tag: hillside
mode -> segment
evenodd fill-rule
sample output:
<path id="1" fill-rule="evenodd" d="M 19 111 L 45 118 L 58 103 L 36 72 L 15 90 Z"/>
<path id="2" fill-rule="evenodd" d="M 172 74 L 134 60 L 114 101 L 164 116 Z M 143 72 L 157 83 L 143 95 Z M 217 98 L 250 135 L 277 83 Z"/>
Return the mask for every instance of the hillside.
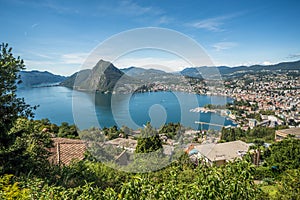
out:
<path id="1" fill-rule="evenodd" d="M 58 84 L 66 79 L 66 77 L 58 75 L 55 75 L 49 72 L 45 71 L 44 72 L 33 70 L 35 71 L 22 71 L 19 73 L 21 77 L 22 83 L 17 86 L 20 87 L 36 87 L 53 85 Z"/>
<path id="2" fill-rule="evenodd" d="M 76 90 L 91 91 L 106 92 L 110 92 L 114 91 L 115 86 L 118 85 L 118 90 L 126 90 L 125 87 L 129 84 L 133 84 L 137 81 L 133 78 L 131 78 L 125 74 L 117 68 L 111 63 L 103 60 L 101 60 L 91 69 L 82 70 L 75 73 L 60 84 L 63 86 L 76 89 Z"/>
<path id="3" fill-rule="evenodd" d="M 237 76 L 250 73 L 259 73 L 274 72 L 279 71 L 283 72 L 294 71 L 300 71 L 300 61 L 296 61 L 292 62 L 284 62 L 272 65 L 262 65 L 242 66 L 233 67 L 223 66 L 218 66 L 217 68 L 222 76 L 225 77 Z M 209 68 L 211 67 L 204 66 L 202 67 L 197 67 L 185 68 L 184 70 L 180 71 L 180 74 L 191 77 L 199 78 L 203 77 L 200 74 L 209 73 Z"/>
<path id="4" fill-rule="evenodd" d="M 138 79 L 145 83 L 150 84 L 154 82 L 157 82 L 169 84 L 175 84 L 183 78 L 178 74 L 174 74 L 166 72 L 162 70 L 154 69 L 147 69 L 136 67 L 128 67 L 130 68 L 121 69 L 121 71 L 125 73 L 127 75 L 133 78 Z"/>

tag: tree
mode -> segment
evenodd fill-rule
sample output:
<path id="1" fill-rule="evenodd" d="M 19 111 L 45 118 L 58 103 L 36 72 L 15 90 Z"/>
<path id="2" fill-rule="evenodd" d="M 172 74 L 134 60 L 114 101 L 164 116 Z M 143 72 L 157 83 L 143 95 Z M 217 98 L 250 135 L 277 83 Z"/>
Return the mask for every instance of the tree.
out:
<path id="1" fill-rule="evenodd" d="M 62 122 L 60 127 L 59 128 L 58 133 L 58 137 L 71 138 L 78 138 L 79 136 L 78 132 L 77 131 L 77 127 L 74 125 L 70 125 L 66 122 Z"/>
<path id="2" fill-rule="evenodd" d="M 136 148 L 136 153 L 147 153 L 156 151 L 163 148 L 162 145 L 162 141 L 161 141 L 157 132 L 151 125 L 150 123 L 147 123 L 146 127 L 141 131 L 141 137 L 139 137 Z"/>
<path id="3" fill-rule="evenodd" d="M 12 53 L 12 48 L 6 44 L 2 43 L 0 46 L 0 151 L 8 146 L 13 143 L 14 137 L 8 135 L 9 130 L 11 129 L 18 117 L 22 116 L 29 117 L 33 117 L 32 107 L 26 104 L 23 98 L 19 98 L 16 96 L 17 84 L 20 83 L 20 75 L 17 73 L 21 70 L 25 69 L 25 66 L 23 60 L 19 58 L 20 57 L 15 58 Z"/>
<path id="4" fill-rule="evenodd" d="M 268 151 L 267 153 L 266 162 L 267 162 L 269 166 L 276 166 L 278 167 L 280 171 L 284 171 L 288 169 L 299 169 L 300 167 L 300 140 L 291 138 L 289 138 L 273 144 L 270 147 L 269 153 Z"/>
<path id="5" fill-rule="evenodd" d="M 24 99 L 16 96 L 17 85 L 20 81 L 19 71 L 25 69 L 24 61 L 19 58 L 15 58 L 12 53 L 12 48 L 8 47 L 8 44 L 1 44 L 0 47 L 0 174 L 5 173 L 15 173 L 13 174 L 36 172 L 40 170 L 40 173 L 44 173 L 40 169 L 47 161 L 47 153 L 45 147 L 50 147 L 51 143 L 49 135 L 39 130 L 39 126 L 35 126 L 34 121 L 28 121 L 27 118 L 34 116 L 32 110 L 36 108 L 25 103 Z"/>

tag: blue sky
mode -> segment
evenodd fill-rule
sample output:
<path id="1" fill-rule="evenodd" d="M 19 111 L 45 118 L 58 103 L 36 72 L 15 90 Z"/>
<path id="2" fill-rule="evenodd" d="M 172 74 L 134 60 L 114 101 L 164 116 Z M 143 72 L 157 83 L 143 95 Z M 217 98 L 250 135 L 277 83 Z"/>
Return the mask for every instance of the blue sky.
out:
<path id="1" fill-rule="evenodd" d="M 180 32 L 193 39 L 201 45 L 216 65 L 226 65 L 230 66 L 273 63 L 296 60 L 300 60 L 300 1 L 248 0 L 223 0 L 175 1 L 170 0 L 136 1 L 132 0 L 120 1 L 106 1 L 96 0 L 82 1 L 76 0 L 72 1 L 54 0 L 37 1 L 31 0 L 0 0 L 0 36 L 1 42 L 9 43 L 13 48 L 15 55 L 20 55 L 25 61 L 28 70 L 36 69 L 42 71 L 46 70 L 58 74 L 69 75 L 80 69 L 82 62 L 97 45 L 112 36 L 121 32 L 136 28 L 149 27 L 158 27 L 171 29 Z M 145 58 L 138 57 L 135 64 L 134 55 L 130 59 L 119 61 L 117 67 L 127 67 L 131 65 L 141 66 L 145 65 Z M 182 63 L 177 64 L 170 60 L 164 64 L 170 64 L 175 69 L 182 69 Z M 148 52 L 143 56 L 151 57 Z M 156 57 L 158 63 L 160 58 Z"/>

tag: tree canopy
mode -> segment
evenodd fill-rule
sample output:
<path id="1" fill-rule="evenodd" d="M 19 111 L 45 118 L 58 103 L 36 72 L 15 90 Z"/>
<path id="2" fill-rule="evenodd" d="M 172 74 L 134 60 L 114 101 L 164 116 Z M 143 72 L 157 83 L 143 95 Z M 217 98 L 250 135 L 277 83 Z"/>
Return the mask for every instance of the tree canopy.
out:
<path id="1" fill-rule="evenodd" d="M 138 139 L 136 150 L 135 152 L 138 153 L 147 153 L 156 151 L 160 149 L 162 149 L 162 141 L 161 141 L 157 132 L 151 125 L 150 123 L 147 123 L 146 127 L 141 131 L 141 135 Z"/>
<path id="2" fill-rule="evenodd" d="M 9 130 L 11 129 L 18 117 L 22 116 L 29 117 L 33 117 L 32 107 L 26 104 L 23 98 L 18 98 L 16 95 L 17 85 L 20 81 L 19 71 L 25 69 L 25 66 L 23 60 L 19 58 L 20 57 L 15 58 L 12 53 L 12 48 L 6 44 L 2 43 L 0 46 L 0 149 L 6 147 L 12 143 L 14 138 L 8 135 Z"/>

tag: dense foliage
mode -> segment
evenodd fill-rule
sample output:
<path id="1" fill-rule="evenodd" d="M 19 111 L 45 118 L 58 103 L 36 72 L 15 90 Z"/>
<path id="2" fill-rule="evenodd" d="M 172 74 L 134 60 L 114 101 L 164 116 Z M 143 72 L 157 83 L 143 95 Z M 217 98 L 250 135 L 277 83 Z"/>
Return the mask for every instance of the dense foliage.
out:
<path id="1" fill-rule="evenodd" d="M 19 71 L 25 69 L 24 62 L 19 57 L 15 58 L 12 53 L 12 48 L 8 47 L 8 44 L 3 44 L 3 42 L 0 46 L 0 146 L 0 151 L 2 151 L 4 147 L 6 148 L 14 143 L 14 136 L 7 135 L 12 127 L 19 116 L 32 117 L 33 115 L 32 111 L 30 106 L 25 103 L 24 99 L 16 97 L 17 84 L 20 82 L 20 78 L 18 74 Z"/>
<path id="2" fill-rule="evenodd" d="M 6 199 L 13 197 L 21 199 L 97 199 L 243 199 L 260 199 L 262 194 L 258 187 L 254 184 L 251 172 L 253 168 L 247 161 L 240 161 L 221 167 L 208 167 L 201 165 L 194 169 L 180 163 L 175 163 L 171 166 L 160 171 L 144 174 L 133 174 L 114 171 L 100 163 L 92 163 L 87 161 L 74 164 L 64 169 L 67 173 L 61 173 L 58 179 L 63 179 L 64 183 L 56 184 L 52 183 L 44 179 L 28 178 L 24 179 L 5 175 L 0 180 L 0 197 Z"/>
<path id="3" fill-rule="evenodd" d="M 276 166 L 279 170 L 283 171 L 289 169 L 300 169 L 300 140 L 290 138 L 276 143 L 270 146 L 269 150 L 266 152 L 267 156 L 266 161 L 269 165 Z"/>
<path id="4" fill-rule="evenodd" d="M 139 138 L 138 139 L 136 150 L 135 152 L 138 153 L 147 153 L 156 151 L 162 149 L 162 141 L 161 141 L 157 132 L 150 124 L 151 123 L 147 123 L 146 127 L 142 130 Z"/>
<path id="5" fill-rule="evenodd" d="M 223 128 L 221 132 L 221 140 L 226 142 L 238 140 L 242 140 L 246 142 L 253 142 L 258 139 L 260 139 L 266 142 L 273 142 L 275 138 L 275 128 L 263 127 L 255 127 L 255 128 L 245 131 L 240 128 L 228 128 L 230 129 Z"/>
<path id="6" fill-rule="evenodd" d="M 159 134 L 163 134 L 167 136 L 167 138 L 174 139 L 176 140 L 180 138 L 180 137 L 184 131 L 184 127 L 179 123 L 174 123 L 170 122 L 170 123 L 164 125 L 160 128 L 159 133 Z"/>

